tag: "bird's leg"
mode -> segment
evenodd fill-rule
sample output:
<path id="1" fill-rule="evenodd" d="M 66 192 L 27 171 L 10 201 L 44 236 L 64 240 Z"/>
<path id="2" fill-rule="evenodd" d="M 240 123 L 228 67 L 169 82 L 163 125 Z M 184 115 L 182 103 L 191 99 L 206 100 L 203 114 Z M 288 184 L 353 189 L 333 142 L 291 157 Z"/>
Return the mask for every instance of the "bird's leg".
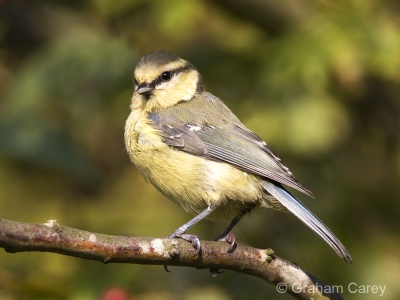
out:
<path id="1" fill-rule="evenodd" d="M 239 211 L 239 212 L 233 219 L 225 230 L 219 235 L 214 239 L 217 241 L 225 241 L 229 243 L 230 247 L 227 252 L 230 253 L 234 251 L 235 249 L 235 236 L 231 233 L 230 232 L 238 223 L 246 213 L 250 212 L 253 208 L 255 206 L 249 206 Z"/>
<path id="2" fill-rule="evenodd" d="M 186 234 L 186 231 L 191 227 L 200 221 L 207 216 L 217 208 L 216 206 L 211 205 L 206 209 L 192 219 L 188 222 L 181 226 L 172 234 L 167 237 L 170 238 L 181 238 L 187 241 L 191 242 L 195 250 L 195 254 L 197 255 L 200 253 L 201 249 L 201 245 L 198 236 L 190 234 Z"/>
<path id="3" fill-rule="evenodd" d="M 234 228 L 243 217 L 244 215 L 252 210 L 253 206 L 251 206 L 243 209 L 236 215 L 225 230 L 219 235 L 215 238 L 215 241 L 224 241 L 229 242 L 230 246 L 227 252 L 232 253 L 235 249 L 236 248 L 235 237 L 230 231 Z M 212 276 L 215 277 L 219 276 L 219 275 L 224 272 L 219 271 L 219 269 L 212 268 L 209 270 Z"/>

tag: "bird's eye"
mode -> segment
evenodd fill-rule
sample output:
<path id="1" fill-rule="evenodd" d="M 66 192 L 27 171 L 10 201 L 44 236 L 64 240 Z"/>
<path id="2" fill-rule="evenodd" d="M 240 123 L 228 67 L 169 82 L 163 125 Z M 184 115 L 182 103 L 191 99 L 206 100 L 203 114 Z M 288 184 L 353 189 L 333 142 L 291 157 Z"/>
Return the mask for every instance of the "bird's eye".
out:
<path id="1" fill-rule="evenodd" d="M 161 79 L 164 81 L 169 81 L 172 77 L 172 76 L 171 72 L 165 72 L 161 74 Z"/>

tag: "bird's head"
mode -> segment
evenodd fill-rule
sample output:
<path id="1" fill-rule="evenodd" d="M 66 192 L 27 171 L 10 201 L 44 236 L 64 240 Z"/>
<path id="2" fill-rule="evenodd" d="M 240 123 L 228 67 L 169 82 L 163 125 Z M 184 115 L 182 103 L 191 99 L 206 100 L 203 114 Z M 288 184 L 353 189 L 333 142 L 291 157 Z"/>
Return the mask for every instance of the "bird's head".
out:
<path id="1" fill-rule="evenodd" d="M 156 51 L 148 54 L 141 58 L 136 67 L 134 72 L 135 88 L 134 96 L 133 100 L 139 101 L 146 106 L 147 111 L 169 107 L 174 105 L 182 101 L 189 101 L 197 93 L 203 91 L 203 86 L 201 76 L 195 67 L 187 61 L 167 51 Z"/>

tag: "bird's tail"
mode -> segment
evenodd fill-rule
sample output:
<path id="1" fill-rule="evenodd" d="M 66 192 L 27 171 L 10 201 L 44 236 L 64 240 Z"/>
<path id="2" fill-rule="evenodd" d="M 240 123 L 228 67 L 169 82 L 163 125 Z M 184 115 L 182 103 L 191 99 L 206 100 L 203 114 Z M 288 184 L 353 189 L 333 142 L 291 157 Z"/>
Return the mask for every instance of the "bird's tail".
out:
<path id="1" fill-rule="evenodd" d="M 345 247 L 326 225 L 323 224 L 321 220 L 311 212 L 297 199 L 282 187 L 278 186 L 272 182 L 264 181 L 263 186 L 265 190 L 278 200 L 283 206 L 291 212 L 316 233 L 341 257 L 347 262 L 352 263 L 352 259 L 349 253 Z"/>

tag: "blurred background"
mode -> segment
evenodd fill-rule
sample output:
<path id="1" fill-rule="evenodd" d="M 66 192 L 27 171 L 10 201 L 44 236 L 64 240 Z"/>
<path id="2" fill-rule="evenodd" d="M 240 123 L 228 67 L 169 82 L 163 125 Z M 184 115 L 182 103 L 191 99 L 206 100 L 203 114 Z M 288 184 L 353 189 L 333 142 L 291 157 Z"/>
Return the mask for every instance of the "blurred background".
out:
<path id="1" fill-rule="evenodd" d="M 347 284 L 387 286 L 381 299 L 400 299 L 400 237 L 400 141 L 400 3 L 394 0 L 311 1 L 203 0 L 140 0 L 42 1 L 0 0 L 0 217 L 23 222 L 42 223 L 54 218 L 64 225 L 105 234 L 165 237 L 192 217 L 167 200 L 141 177 L 129 160 L 124 148 L 123 133 L 133 89 L 132 71 L 139 58 L 150 51 L 167 49 L 192 62 L 202 73 L 207 90 L 223 99 L 248 127 L 260 135 L 278 154 L 302 183 L 314 192 L 316 200 L 299 195 L 305 204 L 325 222 L 347 247 L 353 257 L 354 265 L 346 264 L 320 239 L 288 213 L 265 211 L 243 220 L 234 230 L 238 242 L 261 248 L 273 248 L 277 255 L 294 262 L 327 283 L 344 287 L 344 295 L 350 299 L 376 299 L 380 294 L 348 291 Z M 27 253 L 9 254 L 0 249 L 0 299 L 101 299 L 112 300 L 135 299 L 292 299 L 259 279 L 228 271 L 213 279 L 207 271 L 173 266 L 167 274 L 161 266 L 103 264 L 49 253 Z M 204 239 L 213 239 L 227 224 L 214 224 L 204 221 L 190 230 Z"/>

